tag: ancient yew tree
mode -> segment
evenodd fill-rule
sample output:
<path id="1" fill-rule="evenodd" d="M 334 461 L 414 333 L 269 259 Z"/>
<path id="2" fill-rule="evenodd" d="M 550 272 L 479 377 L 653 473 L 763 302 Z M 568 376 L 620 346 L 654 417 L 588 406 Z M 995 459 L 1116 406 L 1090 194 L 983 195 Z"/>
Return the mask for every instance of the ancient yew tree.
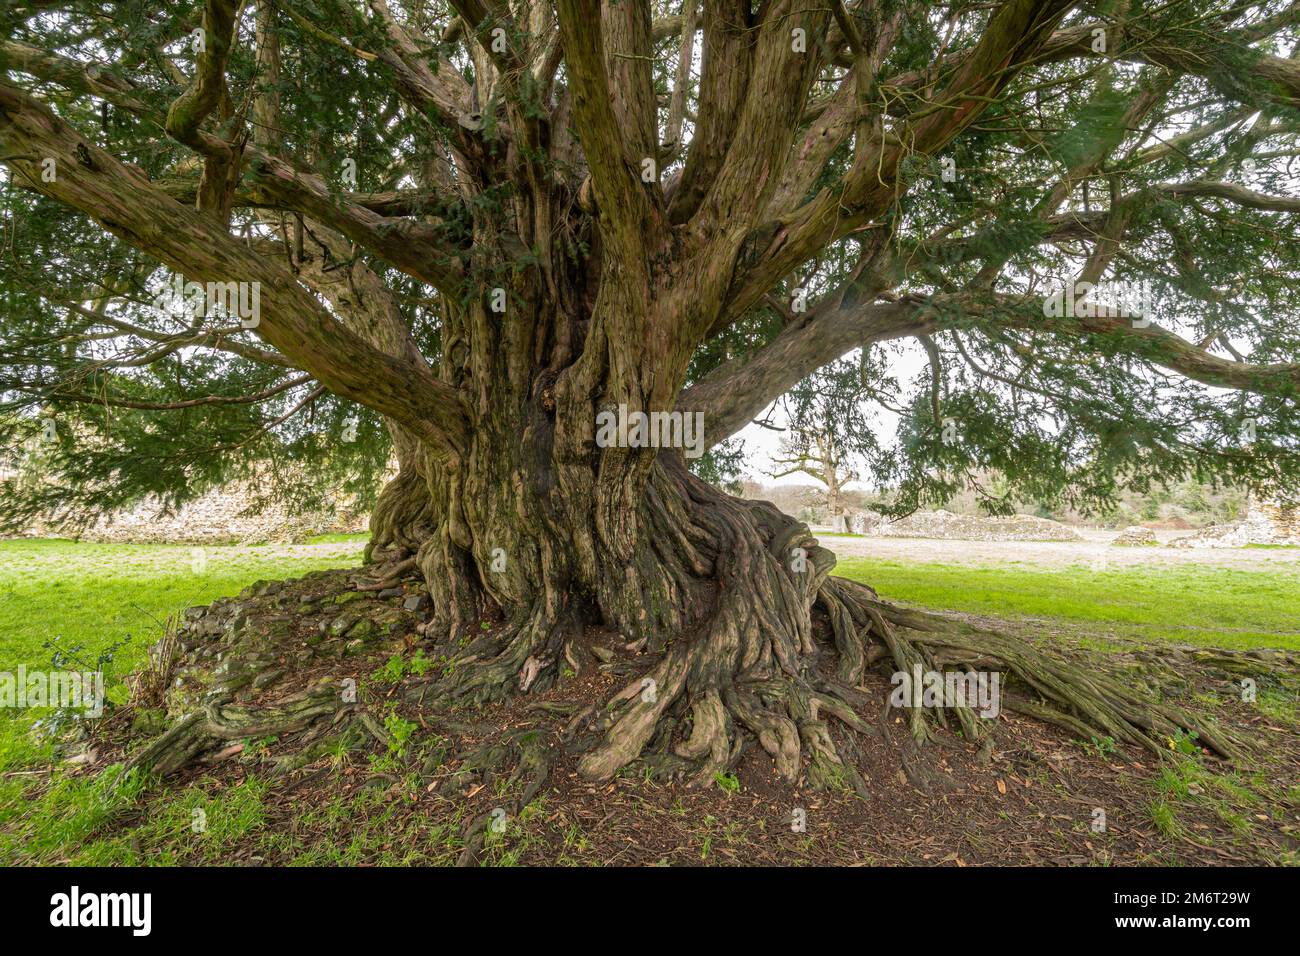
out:
<path id="1" fill-rule="evenodd" d="M 1300 65 L 1294 4 L 1213 0 L 1160 2 L 793 0 L 216 0 L 168 3 L 10 0 L 0 41 L 0 158 L 6 167 L 0 372 L 6 444 L 37 443 L 45 479 L 7 484 L 3 516 L 12 525 L 49 510 L 113 508 L 149 493 L 176 501 L 246 469 L 291 484 L 307 465 L 359 484 L 394 454 L 401 472 L 377 494 L 367 555 L 376 583 L 421 576 L 431 598 L 421 639 L 455 661 L 423 697 L 430 707 L 552 688 L 590 624 L 615 630 L 644 652 L 644 669 L 612 700 L 580 770 L 602 780 L 635 761 L 690 775 L 726 768 L 742 740 L 758 742 L 785 777 L 853 778 L 834 738 L 884 703 L 861 689 L 868 670 L 980 668 L 1005 675 L 1004 708 L 1132 742 L 1185 725 L 1220 751 L 1231 745 L 1138 687 L 1018 640 L 894 607 L 868 588 L 831 575 L 835 558 L 799 523 L 765 503 L 734 498 L 696 476 L 682 450 L 633 434 L 597 441 L 602 412 L 702 414 L 705 445 L 718 446 L 818 369 L 851 355 L 864 390 L 903 413 L 900 432 L 871 465 L 905 506 L 942 497 L 993 471 L 1014 494 L 1096 507 L 1126 486 L 1197 475 L 1294 491 L 1300 350 L 1296 321 Z M 909 337 L 923 344 L 930 370 L 914 383 L 891 378 L 888 351 Z M 961 707 L 907 714 L 918 741 L 945 719 L 978 739 L 980 718 Z M 197 308 L 158 308 L 179 281 L 203 287 Z"/>

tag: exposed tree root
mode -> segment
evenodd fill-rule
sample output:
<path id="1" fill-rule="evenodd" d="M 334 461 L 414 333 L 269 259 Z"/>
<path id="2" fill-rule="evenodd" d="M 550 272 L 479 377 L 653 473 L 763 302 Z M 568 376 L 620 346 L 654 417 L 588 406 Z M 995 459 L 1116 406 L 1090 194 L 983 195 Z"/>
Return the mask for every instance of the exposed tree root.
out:
<path id="1" fill-rule="evenodd" d="M 401 584 L 403 576 L 417 567 L 417 560 L 414 555 L 396 563 L 392 566 L 384 569 L 386 577 L 378 581 L 360 584 L 356 587 L 358 591 L 379 591 L 398 586 Z"/>
<path id="2" fill-rule="evenodd" d="M 1197 718 L 1186 710 L 1158 701 L 1155 688 L 1134 686 L 1096 655 L 1085 663 L 1067 658 L 1063 649 L 1049 653 L 1018 637 L 976 628 L 942 616 L 894 607 L 866 593 L 851 594 L 852 583 L 833 578 L 828 584 L 831 600 L 845 603 L 855 624 L 863 618 L 867 636 L 876 635 L 889 649 L 892 660 L 900 671 L 910 669 L 917 661 L 934 671 L 997 671 L 1010 679 L 1010 687 L 1002 696 L 1002 706 L 1087 736 L 1101 732 L 1117 740 L 1138 744 L 1157 751 L 1166 750 L 1169 737 L 1181 731 L 1195 733 L 1201 743 L 1224 758 L 1235 758 L 1243 742 Z M 954 708 L 965 736 L 975 741 L 981 734 L 981 724 L 967 707 Z M 932 712 L 937 723 L 945 724 L 943 709 Z M 924 735 L 913 721 L 914 734 Z"/>
<path id="3" fill-rule="evenodd" d="M 871 588 L 826 575 L 833 560 L 800 524 L 760 502 L 739 502 L 677 476 L 689 521 L 705 528 L 717 548 L 702 561 L 717 583 L 713 606 L 704 620 L 669 646 L 660 660 L 606 704 L 610 724 L 603 740 L 580 760 L 579 771 L 595 780 L 607 779 L 648 751 L 645 761 L 655 769 L 683 769 L 698 782 L 735 763 L 746 732 L 771 756 L 781 777 L 793 782 L 806 764 L 809 781 L 817 785 L 860 785 L 856 772 L 838 752 L 827 721 L 832 717 L 858 734 L 871 732 L 860 710 L 865 672 L 875 665 L 894 675 L 959 674 L 998 680 L 999 699 L 978 714 L 969 698 L 924 700 L 919 696 L 903 710 L 916 745 L 932 739 L 937 728 L 959 729 L 964 739 L 978 744 L 987 734 L 1000 708 L 1020 712 L 1087 737 L 1099 735 L 1164 752 L 1178 733 L 1194 733 L 1198 742 L 1223 757 L 1233 758 L 1243 742 L 1159 698 L 1155 692 L 1095 660 L 1083 663 L 1006 634 L 980 630 L 948 618 L 898 608 L 880 600 Z M 825 614 L 834 651 L 813 641 L 813 605 Z"/>
<path id="4" fill-rule="evenodd" d="M 721 612 L 703 641 L 676 645 L 644 676 L 632 681 L 606 705 L 612 723 L 604 740 L 580 761 L 580 772 L 594 779 L 607 779 L 639 757 L 655 771 L 683 773 L 698 783 L 735 764 L 741 748 L 740 735 L 747 730 L 770 756 L 783 779 L 794 781 L 806 764 L 808 780 L 815 786 L 863 786 L 855 768 L 838 753 L 826 719 L 832 717 L 861 735 L 875 733 L 862 716 L 862 679 L 873 661 L 889 672 L 997 673 L 1003 687 L 997 706 L 1059 726 L 1086 738 L 1100 735 L 1165 753 L 1178 732 L 1195 734 L 1198 742 L 1224 758 L 1236 757 L 1244 741 L 1159 698 L 1154 688 L 1143 687 L 1095 659 L 1083 664 L 1060 652 L 1048 653 L 1017 637 L 977 629 L 947 618 L 901 609 L 880 601 L 868 589 L 833 577 L 822 584 L 818 599 L 829 618 L 837 655 L 825 674 L 815 653 L 787 669 L 774 652 L 764 676 L 757 660 L 734 675 L 719 675 L 716 665 L 724 653 L 742 645 L 734 619 Z M 968 741 L 981 742 L 992 726 L 966 701 L 940 701 L 931 706 L 908 706 L 902 710 L 917 745 L 932 739 L 936 728 L 955 726 Z"/>
<path id="5" fill-rule="evenodd" d="M 188 714 L 166 732 L 130 759 L 123 768 L 165 776 L 182 768 L 200 754 L 221 743 L 242 738 L 284 734 L 300 731 L 326 715 L 338 716 L 343 708 L 337 686 L 325 685 L 287 697 L 274 703 L 254 707 L 231 704 L 212 703 L 202 710 Z"/>
<path id="6" fill-rule="evenodd" d="M 539 603 L 513 619 L 495 633 L 478 637 L 464 646 L 451 641 L 433 646 L 435 650 L 446 657 L 445 675 L 423 686 L 412 688 L 407 696 L 433 706 L 456 702 L 484 703 L 502 699 L 512 693 L 542 692 L 550 688 L 557 678 L 565 644 L 579 630 L 580 620 L 568 605 L 555 606 Z"/>

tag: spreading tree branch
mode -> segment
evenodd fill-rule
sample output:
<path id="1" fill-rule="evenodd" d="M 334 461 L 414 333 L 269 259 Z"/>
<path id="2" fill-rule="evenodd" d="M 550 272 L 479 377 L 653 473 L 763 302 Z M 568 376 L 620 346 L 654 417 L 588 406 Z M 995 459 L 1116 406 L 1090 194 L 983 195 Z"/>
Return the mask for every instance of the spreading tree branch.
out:
<path id="1" fill-rule="evenodd" d="M 440 448 L 458 450 L 464 446 L 468 419 L 458 394 L 424 367 L 383 354 L 340 325 L 281 265 L 258 255 L 229 235 L 218 222 L 181 206 L 145 178 L 90 142 L 31 96 L 7 83 L 0 83 L 0 145 L 14 176 L 38 192 L 91 217 L 112 234 L 194 280 L 205 282 L 246 282 L 259 284 L 261 313 L 257 333 L 330 390 L 393 417 Z M 58 174 L 49 182 L 40 175 L 41 157 L 53 160 Z"/>

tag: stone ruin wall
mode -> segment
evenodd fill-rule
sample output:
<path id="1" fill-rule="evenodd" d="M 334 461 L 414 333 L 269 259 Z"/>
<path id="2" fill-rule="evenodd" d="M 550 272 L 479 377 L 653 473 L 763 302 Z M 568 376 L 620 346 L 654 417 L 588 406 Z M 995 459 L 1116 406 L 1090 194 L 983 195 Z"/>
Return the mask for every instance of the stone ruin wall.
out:
<path id="1" fill-rule="evenodd" d="M 252 497 L 238 484 L 211 491 L 170 514 L 165 514 L 157 501 L 147 501 L 128 511 L 103 519 L 84 529 L 57 523 L 40 523 L 27 531 L 25 537 L 71 537 L 87 541 L 121 543 L 247 544 L 299 542 L 316 535 L 330 533 L 365 533 L 368 529 L 369 514 L 350 509 L 345 501 L 336 501 L 332 510 L 299 514 L 281 505 L 270 505 L 257 514 L 248 513 Z"/>
<path id="2" fill-rule="evenodd" d="M 1271 502 L 1261 502 L 1252 506 L 1247 519 L 1257 518 L 1270 524 L 1276 543 L 1300 544 L 1300 505 Z"/>

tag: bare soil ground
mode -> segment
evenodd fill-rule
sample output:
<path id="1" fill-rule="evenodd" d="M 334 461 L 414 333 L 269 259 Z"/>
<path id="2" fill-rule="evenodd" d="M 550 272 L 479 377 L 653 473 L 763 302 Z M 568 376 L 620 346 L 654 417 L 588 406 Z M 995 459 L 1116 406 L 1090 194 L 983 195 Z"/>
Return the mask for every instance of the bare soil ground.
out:
<path id="1" fill-rule="evenodd" d="M 293 836 L 268 848 L 254 832 L 225 862 L 290 864 L 319 841 L 345 844 L 367 830 L 367 816 L 386 809 L 394 841 L 420 841 L 423 834 L 456 834 L 428 847 L 420 862 L 609 865 L 1172 865 L 1274 863 L 1295 858 L 1297 807 L 1268 807 L 1249 823 L 1249 837 L 1210 806 L 1181 809 L 1175 831 L 1163 832 L 1152 807 L 1161 760 L 1143 752 L 1090 753 L 1068 737 L 1025 719 L 1003 718 L 994 751 L 984 759 L 957 740 L 927 751 L 934 779 L 913 783 L 903 759 L 907 735 L 899 722 L 881 726 L 881 736 L 857 742 L 872 799 L 784 784 L 773 775 L 770 758 L 753 747 L 736 770 L 737 789 L 654 784 L 630 774 L 600 787 L 581 780 L 559 740 L 566 720 L 549 719 L 522 703 L 480 713 L 457 733 L 442 725 L 452 748 L 481 746 L 526 729 L 542 733 L 557 761 L 528 807 L 517 806 L 519 787 L 508 781 L 510 767 L 498 774 L 479 774 L 455 759 L 413 783 L 402 774 L 376 774 L 361 751 L 340 764 L 324 759 L 271 786 L 265 828 Z M 268 771 L 277 754 L 273 747 L 255 760 L 238 761 L 179 781 L 218 791 L 236 786 L 250 773 Z M 1295 736 L 1244 713 L 1241 718 L 1261 730 L 1283 765 L 1300 763 Z M 366 809 L 342 826 L 303 824 L 340 799 L 360 805 L 364 793 Z M 567 687 L 580 705 L 618 688 L 610 681 Z M 481 828 L 497 814 L 506 826 L 499 835 Z M 558 690 L 545 696 L 553 703 L 568 702 Z M 436 733 L 441 720 L 426 723 Z"/>
<path id="2" fill-rule="evenodd" d="M 481 820 L 504 808 L 508 825 L 500 838 L 470 839 L 456 858 L 461 865 L 502 861 L 522 864 L 677 865 L 720 864 L 813 865 L 1125 865 L 1274 863 L 1296 850 L 1297 807 L 1259 814 L 1248 839 L 1210 808 L 1184 813 L 1174 832 L 1162 833 L 1151 808 L 1160 759 L 1140 752 L 1090 753 L 1066 736 L 1028 720 L 1002 717 L 996 746 L 986 758 L 954 738 L 906 760 L 908 740 L 901 719 L 879 722 L 879 736 L 836 744 L 858 757 L 873 797 L 787 786 L 775 776 L 770 759 L 755 746 L 746 753 L 736 771 L 737 790 L 730 792 L 719 785 L 654 784 L 629 773 L 606 785 L 594 786 L 576 776 L 577 757 L 564 753 L 560 740 L 566 720 L 548 720 L 522 701 L 485 712 L 474 723 L 482 738 L 462 738 L 461 745 L 486 743 L 525 728 L 539 730 L 552 744 L 556 759 L 532 813 L 512 805 L 510 789 L 497 789 L 507 774 L 481 776 L 450 762 L 422 788 L 409 789 L 397 780 L 381 787 L 382 799 L 397 805 L 410 824 L 449 819 Z M 375 782 L 355 763 L 277 808 L 278 825 L 289 825 L 305 802 L 319 804 Z M 614 693 L 621 682 L 597 680 L 551 691 L 544 701 L 582 705 Z M 1296 738 L 1243 712 L 1242 721 L 1255 723 L 1292 766 L 1300 762 Z M 1105 832 L 1093 832 L 1099 810 L 1105 814 Z M 448 791 L 433 790 L 442 780 L 455 782 Z M 795 825 L 800 810 L 806 823 L 801 833 Z"/>

